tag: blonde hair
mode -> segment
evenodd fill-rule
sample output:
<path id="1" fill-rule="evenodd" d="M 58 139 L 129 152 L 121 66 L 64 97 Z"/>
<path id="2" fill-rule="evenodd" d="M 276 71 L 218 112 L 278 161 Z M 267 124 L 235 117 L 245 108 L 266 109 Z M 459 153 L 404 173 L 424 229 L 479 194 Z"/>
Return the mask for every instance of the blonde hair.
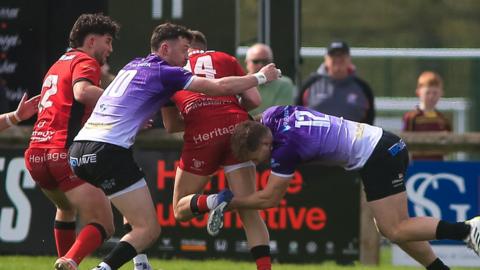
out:
<path id="1" fill-rule="evenodd" d="M 269 134 L 269 129 L 265 126 L 258 122 L 250 120 L 248 120 L 241 123 L 235 127 L 234 132 L 231 137 L 231 148 L 232 152 L 236 158 L 240 161 L 244 161 L 248 160 L 249 156 L 259 148 L 261 143 L 261 139 L 265 136 Z"/>
<path id="2" fill-rule="evenodd" d="M 443 81 L 441 77 L 438 73 L 431 71 L 423 71 L 418 78 L 417 83 L 417 90 L 418 88 L 427 87 L 438 87 L 442 89 L 443 89 Z"/>

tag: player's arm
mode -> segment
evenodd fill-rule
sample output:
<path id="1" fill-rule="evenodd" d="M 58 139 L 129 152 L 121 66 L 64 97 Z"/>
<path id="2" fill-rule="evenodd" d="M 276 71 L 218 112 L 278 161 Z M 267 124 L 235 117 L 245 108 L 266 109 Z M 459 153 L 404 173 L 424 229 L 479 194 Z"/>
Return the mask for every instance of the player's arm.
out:
<path id="1" fill-rule="evenodd" d="M 163 123 L 167 132 L 172 133 L 184 131 L 185 127 L 185 125 L 180 113 L 177 107 L 175 106 L 166 106 L 161 108 L 161 111 Z"/>
<path id="2" fill-rule="evenodd" d="M 280 71 L 274 66 L 276 65 L 272 63 L 266 66 L 265 66 L 258 72 L 252 75 L 224 77 L 217 79 L 210 79 L 199 77 L 195 77 L 192 81 L 186 88 L 188 90 L 204 93 L 213 96 L 222 96 L 239 94 L 257 85 L 266 83 L 276 79 L 281 75 Z"/>
<path id="3" fill-rule="evenodd" d="M 264 209 L 278 206 L 279 205 L 287 190 L 291 177 L 284 177 L 272 174 L 270 174 L 267 184 L 264 189 L 258 191 L 248 196 L 244 197 L 234 197 L 229 205 L 229 209 Z"/>
<path id="4" fill-rule="evenodd" d="M 254 88 L 249 89 L 241 94 L 240 95 L 240 105 L 247 111 L 253 110 L 254 109 L 261 105 L 262 99 L 257 87 L 252 87 Z"/>
<path id="5" fill-rule="evenodd" d="M 27 96 L 26 92 L 22 97 L 16 110 L 12 112 L 0 115 L 0 130 L 3 130 L 11 126 L 15 125 L 24 120 L 28 119 L 38 112 L 38 104 L 40 100 L 40 94 L 32 98 L 27 100 Z"/>
<path id="6" fill-rule="evenodd" d="M 103 89 L 97 86 L 93 85 L 90 81 L 86 80 L 81 80 L 73 84 L 73 91 L 75 100 L 85 105 L 90 107 L 94 107 L 97 101 L 103 93 Z"/>

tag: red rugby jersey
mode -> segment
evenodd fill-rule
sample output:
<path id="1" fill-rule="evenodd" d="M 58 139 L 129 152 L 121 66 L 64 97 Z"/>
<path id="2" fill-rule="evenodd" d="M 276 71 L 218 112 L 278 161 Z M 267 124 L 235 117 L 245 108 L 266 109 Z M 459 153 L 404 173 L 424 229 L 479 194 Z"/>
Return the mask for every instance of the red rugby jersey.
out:
<path id="1" fill-rule="evenodd" d="M 246 114 L 246 112 L 240 105 L 236 96 L 217 96 L 213 97 L 200 93 L 184 90 L 176 92 L 171 99 L 182 114 L 186 123 L 197 122 L 193 119 L 208 120 L 208 116 L 213 115 L 217 116 L 225 114 L 236 113 L 241 113 Z M 220 78 L 228 76 L 243 76 L 245 73 L 235 57 L 222 52 L 214 51 L 204 51 L 199 50 L 189 53 L 189 61 L 185 68 L 192 71 L 195 75 L 208 78 Z"/>
<path id="2" fill-rule="evenodd" d="M 93 108 L 88 108 L 74 99 L 73 88 L 73 84 L 79 81 L 86 80 L 90 81 L 93 85 L 100 86 L 100 81 L 101 71 L 99 63 L 93 58 L 81 51 L 77 50 L 71 50 L 63 55 L 51 66 L 44 79 L 41 92 L 41 100 L 39 106 L 38 118 L 34 126 L 30 142 L 30 147 L 49 148 L 68 148 L 71 143 L 78 132 L 91 113 Z"/>

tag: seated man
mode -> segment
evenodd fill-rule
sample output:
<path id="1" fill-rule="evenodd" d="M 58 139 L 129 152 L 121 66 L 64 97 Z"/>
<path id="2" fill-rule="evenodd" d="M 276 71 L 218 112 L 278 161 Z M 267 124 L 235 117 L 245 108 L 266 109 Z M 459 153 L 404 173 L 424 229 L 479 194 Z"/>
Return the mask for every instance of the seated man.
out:
<path id="1" fill-rule="evenodd" d="M 403 176 L 408 166 L 408 153 L 405 143 L 397 136 L 378 127 L 359 123 L 328 115 L 301 106 L 277 106 L 266 109 L 261 118 L 261 123 L 250 120 L 237 126 L 232 137 L 231 146 L 235 156 L 241 161 L 250 160 L 259 163 L 271 157 L 271 171 L 266 188 L 246 197 L 234 197 L 229 205 L 230 209 L 264 209 L 278 205 L 285 193 L 297 165 L 308 161 L 317 160 L 324 165 L 341 166 L 348 170 L 358 170 L 364 184 L 368 204 L 371 209 L 380 232 L 391 241 L 396 243 L 413 258 L 428 269 L 449 269 L 433 252 L 427 241 L 438 239 L 462 240 L 479 255 L 480 251 L 480 216 L 465 222 L 451 223 L 431 217 L 418 217 L 412 218 L 408 217 L 407 200 Z M 221 209 L 214 209 L 210 223 L 221 225 L 222 213 Z"/>

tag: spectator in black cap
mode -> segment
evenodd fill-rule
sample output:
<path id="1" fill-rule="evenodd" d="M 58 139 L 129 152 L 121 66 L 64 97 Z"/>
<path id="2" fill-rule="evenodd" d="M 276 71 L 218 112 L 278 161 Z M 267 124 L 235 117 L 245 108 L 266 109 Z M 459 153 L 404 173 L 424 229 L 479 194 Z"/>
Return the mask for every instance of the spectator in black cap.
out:
<path id="1" fill-rule="evenodd" d="M 350 49 L 347 43 L 342 41 L 333 41 L 327 48 L 327 52 L 324 58 L 324 62 L 320 66 L 317 71 L 311 74 L 301 87 L 296 102 L 297 104 L 309 107 L 326 114 L 342 117 L 346 119 L 364 123 L 373 124 L 375 114 L 374 107 L 374 98 L 370 86 L 356 75 L 355 68 L 351 60 Z"/>

